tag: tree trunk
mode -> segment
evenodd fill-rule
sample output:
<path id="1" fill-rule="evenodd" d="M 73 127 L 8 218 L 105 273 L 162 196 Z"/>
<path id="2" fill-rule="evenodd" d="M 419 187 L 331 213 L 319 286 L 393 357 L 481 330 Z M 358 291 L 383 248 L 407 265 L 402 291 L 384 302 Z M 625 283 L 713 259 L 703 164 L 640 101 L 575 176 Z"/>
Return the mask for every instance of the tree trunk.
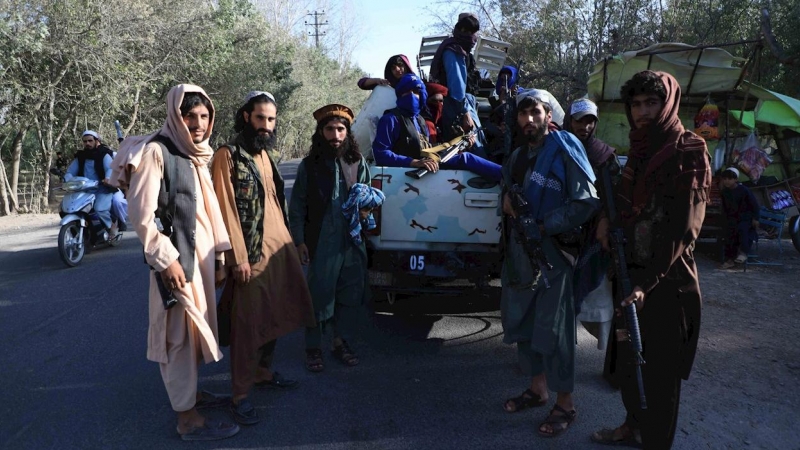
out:
<path id="1" fill-rule="evenodd" d="M 27 127 L 26 127 L 19 130 L 15 136 L 11 148 L 12 157 L 11 158 L 11 179 L 10 192 L 14 206 L 14 210 L 18 208 L 19 199 L 18 194 L 18 190 L 20 166 L 22 151 L 22 144 L 26 134 L 27 134 Z"/>
<path id="2" fill-rule="evenodd" d="M 7 178 L 4 165 L 0 154 L 0 201 L 2 201 L 3 207 L 3 215 L 7 216 L 11 214 L 11 209 L 9 203 L 9 193 L 7 187 Z"/>

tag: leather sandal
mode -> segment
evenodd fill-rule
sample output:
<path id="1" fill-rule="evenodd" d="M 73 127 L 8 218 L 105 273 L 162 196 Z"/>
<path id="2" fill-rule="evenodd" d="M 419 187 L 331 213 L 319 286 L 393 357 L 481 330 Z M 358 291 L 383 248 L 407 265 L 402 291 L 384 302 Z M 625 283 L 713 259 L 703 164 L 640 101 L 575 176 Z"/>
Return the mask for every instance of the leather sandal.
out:
<path id="1" fill-rule="evenodd" d="M 567 411 L 556 403 L 547 417 L 539 426 L 537 430 L 540 436 L 551 438 L 559 436 L 565 432 L 575 420 L 577 413 L 575 410 Z M 551 431 L 549 432 L 541 430 L 543 425 L 550 425 Z"/>
<path id="2" fill-rule="evenodd" d="M 341 362 L 347 366 L 352 367 L 358 365 L 360 361 L 353 351 L 350 348 L 346 341 L 342 340 L 341 345 L 335 346 L 332 351 L 332 354 Z"/>
<path id="3" fill-rule="evenodd" d="M 317 373 L 323 371 L 324 367 L 323 354 L 321 349 L 315 348 L 313 349 L 306 349 L 306 360 L 305 365 L 307 370 L 311 372 Z"/>
<path id="4" fill-rule="evenodd" d="M 626 424 L 622 424 L 619 428 L 622 434 L 622 439 L 615 439 L 615 434 L 617 429 L 602 429 L 592 434 L 591 438 L 592 442 L 604 445 L 615 446 L 622 446 L 636 448 L 642 448 L 642 445 L 640 436 L 637 437 L 638 431 L 634 430 Z"/>
<path id="5" fill-rule="evenodd" d="M 535 393 L 530 389 L 528 389 L 519 396 L 507 399 L 504 405 L 504 410 L 509 413 L 513 413 L 521 411 L 525 409 L 543 406 L 547 403 L 548 400 L 544 399 L 539 395 Z M 509 405 L 513 405 L 513 410 L 508 409 Z"/>

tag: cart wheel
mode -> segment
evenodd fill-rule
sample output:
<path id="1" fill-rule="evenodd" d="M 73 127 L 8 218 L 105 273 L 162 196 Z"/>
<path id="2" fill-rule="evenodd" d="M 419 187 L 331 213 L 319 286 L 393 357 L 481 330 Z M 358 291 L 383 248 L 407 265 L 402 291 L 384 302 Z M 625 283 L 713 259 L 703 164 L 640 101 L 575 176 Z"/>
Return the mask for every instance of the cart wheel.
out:
<path id="1" fill-rule="evenodd" d="M 789 225 L 789 232 L 794 246 L 797 251 L 800 252 L 800 216 L 795 216 L 790 218 Z"/>

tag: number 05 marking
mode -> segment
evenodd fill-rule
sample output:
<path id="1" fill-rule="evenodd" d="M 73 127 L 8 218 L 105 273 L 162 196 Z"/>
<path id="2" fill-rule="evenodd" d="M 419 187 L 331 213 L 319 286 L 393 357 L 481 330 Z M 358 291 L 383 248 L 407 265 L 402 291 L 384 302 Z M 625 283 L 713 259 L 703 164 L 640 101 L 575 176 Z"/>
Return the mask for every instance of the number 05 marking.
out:
<path id="1" fill-rule="evenodd" d="M 412 255 L 410 258 L 410 262 L 409 266 L 411 271 L 420 271 L 424 270 L 425 264 L 425 255 Z"/>

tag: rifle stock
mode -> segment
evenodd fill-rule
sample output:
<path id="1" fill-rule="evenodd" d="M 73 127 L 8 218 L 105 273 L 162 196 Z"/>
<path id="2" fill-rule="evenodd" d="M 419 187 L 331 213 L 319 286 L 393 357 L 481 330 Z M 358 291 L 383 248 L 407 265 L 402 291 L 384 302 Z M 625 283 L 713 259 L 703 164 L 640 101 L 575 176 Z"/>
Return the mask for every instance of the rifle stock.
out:
<path id="1" fill-rule="evenodd" d="M 625 254 L 625 239 L 615 205 L 609 165 L 607 162 L 601 169 L 600 175 L 603 181 L 602 198 L 606 215 L 609 221 L 609 243 L 614 264 L 617 283 L 617 301 L 620 302 L 632 294 L 633 288 L 627 269 L 627 264 Z M 633 354 L 641 409 L 646 411 L 647 405 L 641 367 L 645 362 L 642 354 L 643 350 L 637 312 L 635 304 L 631 304 L 625 307 L 624 312 L 626 327 Z"/>

